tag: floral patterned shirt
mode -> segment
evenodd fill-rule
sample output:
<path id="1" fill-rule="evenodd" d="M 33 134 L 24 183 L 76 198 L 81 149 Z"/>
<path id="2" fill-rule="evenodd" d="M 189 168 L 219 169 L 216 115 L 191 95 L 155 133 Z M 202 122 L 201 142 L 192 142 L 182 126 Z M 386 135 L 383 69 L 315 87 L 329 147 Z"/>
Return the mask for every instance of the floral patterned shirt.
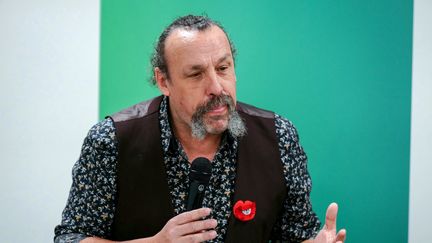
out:
<path id="1" fill-rule="evenodd" d="M 77 242 L 89 236 L 97 236 L 103 238 L 109 238 L 114 217 L 116 190 L 116 175 L 118 148 L 113 121 L 108 117 L 91 128 L 82 146 L 81 154 L 72 171 L 73 181 L 68 200 L 62 215 L 62 223 L 55 228 L 55 243 Z M 300 144 L 296 129 L 290 121 L 276 114 L 275 119 L 276 131 L 279 142 L 279 150 L 284 172 L 287 189 L 287 194 L 283 205 L 284 211 L 273 230 L 274 236 L 284 242 L 300 242 L 314 237 L 319 229 L 320 223 L 318 218 L 313 211 L 310 199 L 310 193 L 312 184 L 307 168 L 307 157 Z M 211 242 L 223 242 L 226 234 L 228 222 L 232 207 L 230 199 L 234 191 L 234 181 L 235 177 L 238 141 L 226 133 L 212 162 L 212 175 L 203 200 L 203 206 L 212 208 L 212 217 L 218 221 L 217 231 L 219 236 Z M 161 132 L 161 139 L 168 182 L 175 214 L 184 213 L 189 183 L 189 175 L 190 163 L 181 145 L 173 134 L 169 123 L 167 98 L 164 98 L 159 109 L 159 120 Z"/>

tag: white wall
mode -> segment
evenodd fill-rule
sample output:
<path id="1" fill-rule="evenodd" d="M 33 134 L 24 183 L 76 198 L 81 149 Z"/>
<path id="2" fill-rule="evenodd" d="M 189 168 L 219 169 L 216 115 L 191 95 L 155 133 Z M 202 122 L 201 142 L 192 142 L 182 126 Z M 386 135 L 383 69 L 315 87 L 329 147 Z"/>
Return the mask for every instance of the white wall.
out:
<path id="1" fill-rule="evenodd" d="M 65 205 L 71 181 L 71 169 L 79 154 L 82 141 L 89 127 L 97 121 L 98 107 L 99 32 L 99 0 L 68 0 L 64 1 L 46 0 L 0 0 L 0 150 L 1 154 L 0 167 L 0 242 L 52 242 L 54 226 L 60 222 L 61 212 Z"/>
<path id="2" fill-rule="evenodd" d="M 409 219 L 409 243 L 431 242 L 432 195 L 432 89 L 432 14 L 432 1 L 428 0 L 414 0 L 414 7 L 413 61 L 412 98 L 411 140 L 410 184 Z"/>

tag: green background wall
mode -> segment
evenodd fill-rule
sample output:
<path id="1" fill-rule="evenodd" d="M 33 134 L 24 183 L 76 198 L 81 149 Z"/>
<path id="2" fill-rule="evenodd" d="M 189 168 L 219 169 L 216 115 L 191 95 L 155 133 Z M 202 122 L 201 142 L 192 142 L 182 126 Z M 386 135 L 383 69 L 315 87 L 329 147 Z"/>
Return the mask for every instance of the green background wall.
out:
<path id="1" fill-rule="evenodd" d="M 162 29 L 176 17 L 190 13 L 197 14 L 205 13 L 225 26 L 238 49 L 237 64 L 238 96 L 240 100 L 280 113 L 293 121 L 299 131 L 302 144 L 308 154 L 310 171 L 314 182 L 312 197 L 314 208 L 323 221 L 327 205 L 334 200 L 341 206 L 337 225 L 348 228 L 348 242 L 407 242 L 408 214 L 410 102 L 411 87 L 412 1 L 394 0 L 367 1 L 353 0 L 291 1 L 136 1 L 104 0 L 102 4 L 101 49 L 100 118 L 157 94 L 157 90 L 148 84 L 150 74 L 149 57 L 155 42 Z"/>

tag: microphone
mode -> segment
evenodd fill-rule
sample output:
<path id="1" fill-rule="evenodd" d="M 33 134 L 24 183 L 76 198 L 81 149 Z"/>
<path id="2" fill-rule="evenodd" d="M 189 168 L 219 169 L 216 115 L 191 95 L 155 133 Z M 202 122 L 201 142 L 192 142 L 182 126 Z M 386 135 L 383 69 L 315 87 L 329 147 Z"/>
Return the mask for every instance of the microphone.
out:
<path id="1" fill-rule="evenodd" d="M 190 185 L 186 210 L 188 211 L 196 209 L 201 208 L 204 195 L 205 187 L 208 185 L 211 175 L 212 166 L 210 162 L 207 158 L 199 157 L 192 161 L 189 177 Z"/>

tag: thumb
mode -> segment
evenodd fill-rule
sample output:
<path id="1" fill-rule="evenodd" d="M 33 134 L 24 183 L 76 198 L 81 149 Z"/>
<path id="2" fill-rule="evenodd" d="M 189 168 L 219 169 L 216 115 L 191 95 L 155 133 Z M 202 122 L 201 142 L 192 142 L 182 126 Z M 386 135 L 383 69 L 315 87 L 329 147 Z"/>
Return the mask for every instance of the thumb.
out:
<path id="1" fill-rule="evenodd" d="M 331 203 L 327 209 L 326 213 L 325 228 L 328 230 L 336 231 L 336 223 L 338 208 L 338 206 L 335 202 Z"/>

